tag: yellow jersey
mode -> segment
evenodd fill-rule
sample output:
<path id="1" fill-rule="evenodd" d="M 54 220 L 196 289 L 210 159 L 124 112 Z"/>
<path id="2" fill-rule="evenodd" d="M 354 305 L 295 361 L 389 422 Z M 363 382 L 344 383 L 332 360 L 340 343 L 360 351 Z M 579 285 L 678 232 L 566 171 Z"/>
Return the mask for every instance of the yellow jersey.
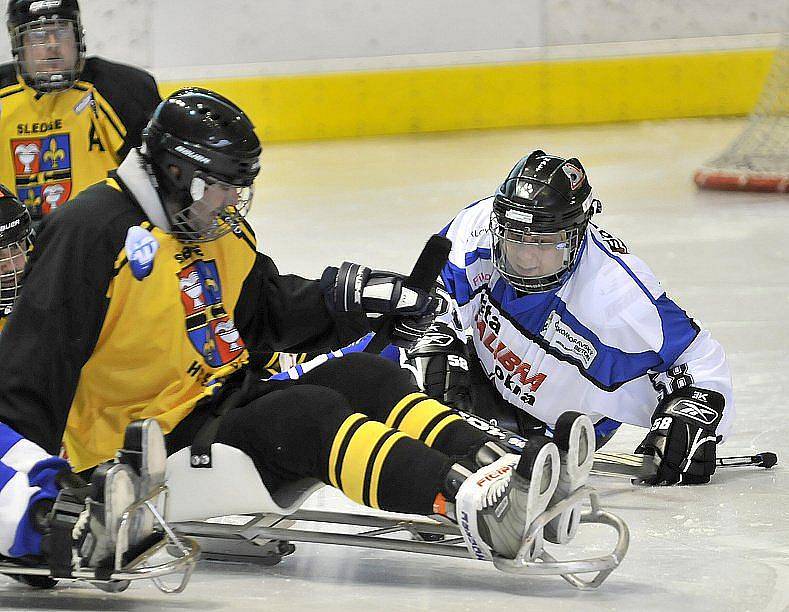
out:
<path id="1" fill-rule="evenodd" d="M 318 281 L 280 274 L 271 259 L 256 251 L 255 236 L 246 224 L 212 242 L 184 244 L 150 223 L 128 186 L 113 173 L 111 178 L 84 191 L 66 207 L 45 218 L 27 266 L 25 286 L 0 337 L 0 420 L 55 455 L 62 440 L 74 469 L 80 472 L 112 457 L 121 446 L 126 425 L 135 419 L 155 417 L 168 433 L 228 376 L 251 360 L 261 364 L 263 354 L 281 350 L 295 353 L 338 348 L 364 334 L 369 328 L 364 315 L 335 313 L 328 310 Z"/>
<path id="2" fill-rule="evenodd" d="M 140 146 L 141 133 L 153 111 L 161 100 L 153 77 L 142 70 L 96 58 L 89 58 L 76 85 L 65 91 L 42 95 L 26 85 L 17 75 L 14 64 L 0 65 L 0 182 L 14 191 L 36 219 L 63 205 L 83 189 L 106 178 L 108 171 L 115 169 L 131 148 Z"/>

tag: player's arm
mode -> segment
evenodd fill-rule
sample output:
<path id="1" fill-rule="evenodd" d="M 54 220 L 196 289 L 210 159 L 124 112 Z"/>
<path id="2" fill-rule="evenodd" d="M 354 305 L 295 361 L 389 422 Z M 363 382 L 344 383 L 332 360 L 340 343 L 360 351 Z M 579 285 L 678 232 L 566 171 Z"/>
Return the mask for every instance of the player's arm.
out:
<path id="1" fill-rule="evenodd" d="M 254 266 L 244 282 L 234 316 L 236 324 L 251 352 L 280 351 L 295 353 L 331 350 L 346 345 L 370 331 L 369 323 L 363 312 L 333 310 L 327 305 L 320 281 L 307 279 L 294 275 L 281 275 L 273 261 L 265 255 L 258 253 Z"/>
<path id="2" fill-rule="evenodd" d="M 447 262 L 441 271 L 441 287 L 446 299 L 446 307 L 438 312 L 435 321 L 425 334 L 407 353 L 407 362 L 416 375 L 418 383 L 427 395 L 457 409 L 469 410 L 471 401 L 468 365 L 468 350 L 465 330 L 471 326 L 467 311 L 461 307 L 469 302 L 471 290 L 466 267 L 466 252 L 477 247 L 468 244 L 468 236 L 479 233 L 470 231 L 477 223 L 472 223 L 474 216 L 465 210 L 441 232 L 452 241 L 452 248 Z"/>
<path id="3" fill-rule="evenodd" d="M 46 217 L 27 266 L 23 290 L 0 337 L 0 420 L 22 435 L 52 454 L 58 453 L 70 406 L 76 390 L 81 369 L 93 351 L 105 316 L 108 300 L 105 296 L 113 274 L 114 255 L 108 245 L 108 233 L 96 233 L 95 228 L 86 227 L 70 209 L 64 209 L 60 214 Z"/>
<path id="4" fill-rule="evenodd" d="M 723 348 L 703 329 L 690 345 L 670 367 L 649 377 L 658 392 L 658 403 L 652 417 L 651 429 L 635 452 L 651 456 L 656 467 L 656 474 L 644 484 L 706 484 L 716 469 L 716 446 L 731 429 L 734 413 L 731 380 Z"/>

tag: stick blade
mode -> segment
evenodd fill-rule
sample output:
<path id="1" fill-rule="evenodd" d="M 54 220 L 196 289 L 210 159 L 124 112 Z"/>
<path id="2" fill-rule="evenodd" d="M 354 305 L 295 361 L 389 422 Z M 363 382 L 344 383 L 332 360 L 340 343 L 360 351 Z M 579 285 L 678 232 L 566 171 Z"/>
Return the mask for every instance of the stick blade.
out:
<path id="1" fill-rule="evenodd" d="M 772 468 L 773 466 L 777 464 L 777 455 L 772 452 L 764 452 L 756 455 L 757 458 L 759 458 L 759 465 L 766 469 Z"/>

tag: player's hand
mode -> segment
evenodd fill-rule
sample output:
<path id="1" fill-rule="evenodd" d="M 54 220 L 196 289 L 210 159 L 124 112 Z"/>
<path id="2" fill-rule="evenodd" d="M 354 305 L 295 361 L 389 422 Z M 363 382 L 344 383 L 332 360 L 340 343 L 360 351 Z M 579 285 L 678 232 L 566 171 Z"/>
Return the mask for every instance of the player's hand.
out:
<path id="1" fill-rule="evenodd" d="M 471 409 L 471 398 L 467 354 L 464 344 L 458 339 L 452 329 L 444 323 L 437 321 L 408 353 L 408 361 L 418 374 L 420 384 L 428 396 L 454 408 L 467 411 Z"/>
<path id="2" fill-rule="evenodd" d="M 340 312 L 363 312 L 367 314 L 389 314 L 401 317 L 409 317 L 415 320 L 434 314 L 439 306 L 433 293 L 405 285 L 406 277 L 398 273 L 373 270 L 364 266 L 344 261 L 339 268 L 327 268 L 322 275 L 321 284 L 328 305 L 332 310 Z M 414 322 L 414 330 L 419 325 Z"/>
<path id="3" fill-rule="evenodd" d="M 684 387 L 660 403 L 653 416 L 651 429 L 635 452 L 651 458 L 656 469 L 654 475 L 650 474 L 640 480 L 640 484 L 650 485 L 673 484 L 707 484 L 716 467 L 716 429 L 722 417 L 725 398 L 718 392 L 692 387 Z"/>
<path id="4" fill-rule="evenodd" d="M 392 333 L 392 343 L 402 348 L 409 349 L 424 336 L 434 322 L 435 317 L 447 313 L 449 306 L 449 297 L 443 287 L 435 285 L 428 295 L 428 300 L 423 314 L 414 316 L 396 316 Z"/>

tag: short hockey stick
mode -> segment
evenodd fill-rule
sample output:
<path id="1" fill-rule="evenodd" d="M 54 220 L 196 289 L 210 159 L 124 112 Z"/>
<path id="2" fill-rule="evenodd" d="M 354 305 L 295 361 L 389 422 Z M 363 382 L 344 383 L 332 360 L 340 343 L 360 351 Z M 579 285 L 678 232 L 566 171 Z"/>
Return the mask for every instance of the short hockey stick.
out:
<path id="1" fill-rule="evenodd" d="M 649 470 L 650 466 L 644 466 L 644 456 L 625 453 L 612 453 L 597 451 L 595 457 L 592 473 L 598 475 L 632 478 L 642 476 L 645 469 Z M 760 467 L 768 469 L 777 464 L 777 455 L 772 452 L 762 452 L 754 455 L 742 456 L 720 457 L 716 459 L 716 468 L 747 467 Z"/>
<path id="2" fill-rule="evenodd" d="M 643 476 L 645 471 L 650 470 L 650 465 L 644 466 L 644 456 L 625 453 L 613 453 L 598 451 L 595 455 L 595 459 L 592 470 L 592 474 L 632 478 Z M 480 417 L 458 410 L 454 410 L 457 414 L 472 426 L 490 435 L 498 443 L 509 452 L 520 454 L 527 443 L 525 438 L 519 435 L 495 425 Z M 719 457 L 716 461 L 716 468 L 743 467 L 757 467 L 770 468 L 777 464 L 777 455 L 772 452 L 763 452 L 755 455 L 745 456 Z"/>

